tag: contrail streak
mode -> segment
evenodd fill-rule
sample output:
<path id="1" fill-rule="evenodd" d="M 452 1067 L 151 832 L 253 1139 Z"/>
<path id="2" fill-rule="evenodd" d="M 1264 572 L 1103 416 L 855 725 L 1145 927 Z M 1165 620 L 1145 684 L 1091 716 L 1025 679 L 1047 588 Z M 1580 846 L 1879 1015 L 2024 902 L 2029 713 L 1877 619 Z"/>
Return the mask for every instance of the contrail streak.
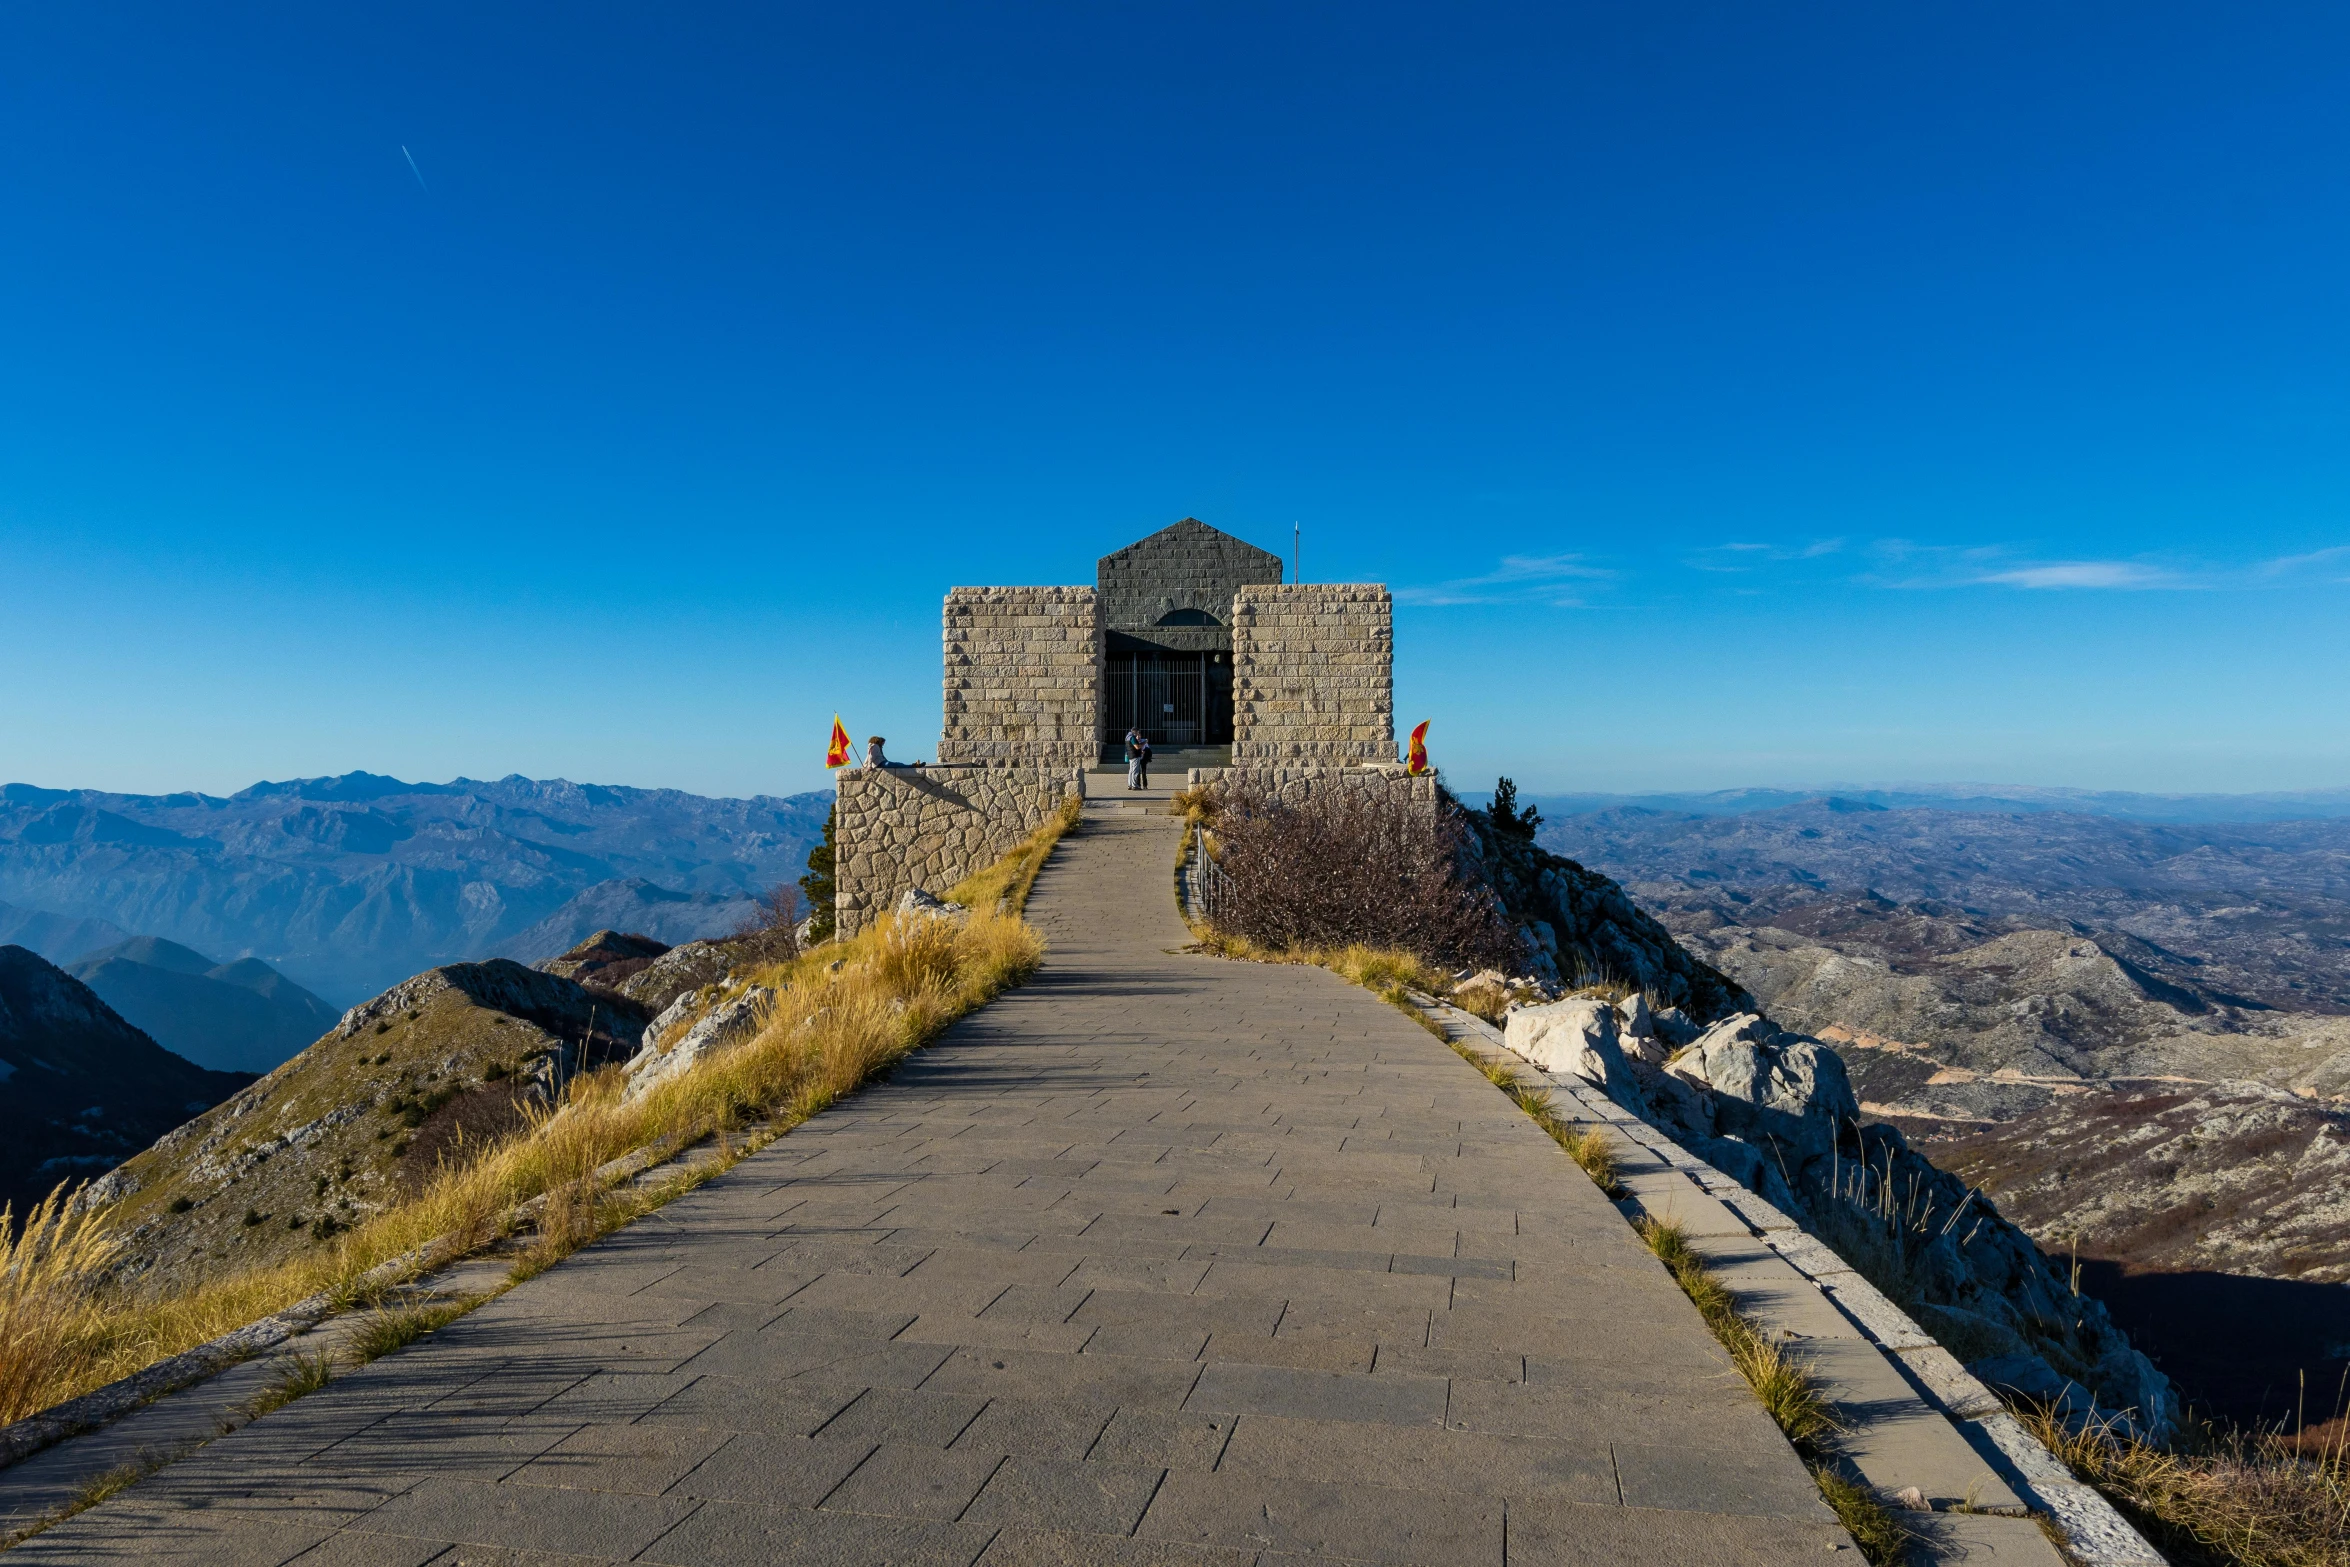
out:
<path id="1" fill-rule="evenodd" d="M 429 187 L 426 183 L 420 169 L 408 148 L 403 144 L 400 149 L 408 162 L 419 183 L 420 187 L 429 191 Z"/>

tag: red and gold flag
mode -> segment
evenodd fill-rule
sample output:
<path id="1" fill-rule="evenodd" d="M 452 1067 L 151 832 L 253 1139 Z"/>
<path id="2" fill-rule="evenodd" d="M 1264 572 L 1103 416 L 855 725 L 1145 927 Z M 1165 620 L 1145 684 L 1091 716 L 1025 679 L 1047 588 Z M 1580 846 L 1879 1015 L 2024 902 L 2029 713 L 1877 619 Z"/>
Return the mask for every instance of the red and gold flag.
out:
<path id="1" fill-rule="evenodd" d="M 1423 721 L 1410 732 L 1407 755 L 1407 773 L 1413 776 L 1424 775 L 1430 771 L 1425 742 L 1430 721 Z"/>
<path id="2" fill-rule="evenodd" d="M 831 734 L 830 742 L 824 763 L 828 769 L 835 769 L 848 765 L 852 754 L 850 737 L 836 712 Z"/>

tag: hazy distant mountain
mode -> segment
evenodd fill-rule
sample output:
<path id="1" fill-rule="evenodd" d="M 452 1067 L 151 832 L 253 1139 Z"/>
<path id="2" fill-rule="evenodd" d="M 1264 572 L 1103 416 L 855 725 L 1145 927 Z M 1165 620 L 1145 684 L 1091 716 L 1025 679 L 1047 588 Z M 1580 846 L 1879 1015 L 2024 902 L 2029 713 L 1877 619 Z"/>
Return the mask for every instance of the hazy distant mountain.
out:
<path id="1" fill-rule="evenodd" d="M 0 943 L 20 945 L 61 966 L 99 949 L 122 942 L 129 934 L 106 920 L 62 916 L 0 902 Z"/>
<path id="2" fill-rule="evenodd" d="M 9 1134 L 0 1140 L 0 1197 L 19 1212 L 61 1181 L 93 1177 L 140 1151 L 162 1134 L 218 1103 L 253 1079 L 246 1073 L 208 1071 L 165 1050 L 110 1009 L 90 988 L 24 947 L 0 945 L 0 1111 Z"/>
<path id="3" fill-rule="evenodd" d="M 425 784 L 356 772 L 339 777 L 259 784 L 227 799 L 192 793 L 146 796 L 0 785 L 0 897 L 60 922 L 104 922 L 112 942 L 133 931 L 229 958 L 257 957 L 335 1006 L 346 1005 L 429 967 L 514 950 L 530 959 L 553 955 L 609 919 L 598 908 L 644 908 L 654 933 L 671 942 L 730 931 L 751 896 L 798 877 L 832 800 L 828 792 L 747 800 L 522 778 Z"/>
<path id="4" fill-rule="evenodd" d="M 115 1011 L 171 1051 L 208 1069 L 265 1073 L 307 1046 L 337 1022 L 337 1010 L 255 958 L 220 965 L 188 948 L 154 937 L 142 937 L 97 952 L 66 967 Z"/>
<path id="5" fill-rule="evenodd" d="M 2173 823 L 2242 823 L 2350 818 L 2350 788 L 2250 794 L 2162 794 L 1965 783 L 1882 786 L 1834 786 L 1807 791 L 1758 788 L 1639 795 L 1586 793 L 1536 796 L 1531 801 L 1553 818 L 1627 809 L 1690 816 L 1741 815 L 1830 800 L 1889 809 L 1931 809 L 2004 814 L 2055 812 Z M 1483 795 L 1465 797 L 1482 804 Z"/>
<path id="6" fill-rule="evenodd" d="M 1616 878 L 1674 929 L 1768 924 L 1780 910 L 1817 903 L 1827 894 L 1877 894 L 1895 903 L 1948 904 L 1951 911 L 2096 936 L 2116 956 L 2159 980 L 2212 1001 L 2333 1012 L 2350 1011 L 2350 819 L 2168 822 L 2047 810 L 1892 809 L 1840 795 L 1736 815 L 1630 808 L 1566 815 L 1547 802 L 1541 844 Z"/>
<path id="7" fill-rule="evenodd" d="M 611 930 L 649 936 L 670 946 L 730 933 L 746 918 L 758 912 L 753 898 L 675 892 L 640 879 L 598 883 L 508 942 L 495 954 L 531 964 L 562 954 L 596 931 Z"/>

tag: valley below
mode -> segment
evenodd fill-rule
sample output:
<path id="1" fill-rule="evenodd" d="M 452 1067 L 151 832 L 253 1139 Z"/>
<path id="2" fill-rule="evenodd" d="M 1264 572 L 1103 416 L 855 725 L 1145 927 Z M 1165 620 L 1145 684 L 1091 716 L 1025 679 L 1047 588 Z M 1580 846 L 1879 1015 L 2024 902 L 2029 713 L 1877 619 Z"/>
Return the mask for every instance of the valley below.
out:
<path id="1" fill-rule="evenodd" d="M 1688 947 L 1745 988 L 1778 1021 L 1833 1044 L 1845 1058 L 1865 1118 L 1898 1127 L 1922 1154 L 1988 1195 L 2052 1255 L 2078 1262 L 2080 1277 L 2202 1409 L 2242 1422 L 2288 1419 L 2305 1378 L 2313 1423 L 2323 1420 L 2350 1368 L 2350 874 L 2350 824 L 2337 820 L 2166 823 L 2085 812 L 1906 807 L 1819 798 L 1747 813 L 1617 807 L 1552 817 L 1541 842 L 1619 880 Z"/>

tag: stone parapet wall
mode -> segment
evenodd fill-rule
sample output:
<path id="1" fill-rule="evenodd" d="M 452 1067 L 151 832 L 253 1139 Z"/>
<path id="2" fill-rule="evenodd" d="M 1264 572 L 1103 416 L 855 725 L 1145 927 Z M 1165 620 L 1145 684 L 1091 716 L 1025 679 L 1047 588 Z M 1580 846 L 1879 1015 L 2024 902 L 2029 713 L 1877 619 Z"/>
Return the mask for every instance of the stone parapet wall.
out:
<path id="1" fill-rule="evenodd" d="M 846 769 L 836 776 L 835 920 L 840 935 L 854 935 L 916 886 L 938 895 L 992 863 L 1041 825 L 1069 794 L 1085 795 L 1085 774 L 1080 766 L 1052 764 L 929 766 Z"/>
<path id="2" fill-rule="evenodd" d="M 943 723 L 937 758 L 942 764 L 1031 763 L 1089 764 L 1096 756 L 1103 645 L 1098 598 L 1090 587 L 986 587 L 952 589 L 946 597 L 942 620 L 943 668 Z"/>
<path id="3" fill-rule="evenodd" d="M 1393 632 L 1391 595 L 1379 584 L 1242 585 L 1233 604 L 1234 714 L 1233 762 L 1393 763 L 1396 759 L 1392 678 Z"/>
<path id="4" fill-rule="evenodd" d="M 1295 807 L 1337 791 L 1362 791 L 1382 793 L 1434 811 L 1439 803 L 1438 780 L 1434 775 L 1410 776 L 1399 763 L 1380 766 L 1298 765 L 1267 764 L 1193 769 L 1187 773 L 1188 784 L 1241 789 Z"/>

